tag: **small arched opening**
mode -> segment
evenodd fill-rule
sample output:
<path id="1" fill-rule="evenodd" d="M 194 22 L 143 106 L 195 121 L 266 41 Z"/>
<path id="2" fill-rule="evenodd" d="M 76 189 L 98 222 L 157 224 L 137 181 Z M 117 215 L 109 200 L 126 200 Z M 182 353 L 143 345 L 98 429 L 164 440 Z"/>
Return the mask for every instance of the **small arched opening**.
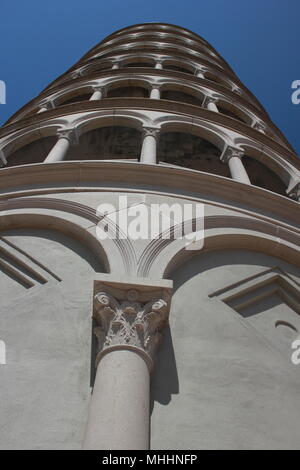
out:
<path id="1" fill-rule="evenodd" d="M 71 146 L 66 156 L 66 160 L 101 160 L 124 159 L 139 159 L 141 148 L 141 139 L 140 132 L 134 128 L 123 126 L 110 126 L 93 129 L 81 135 L 78 144 L 75 146 Z"/>
<path id="2" fill-rule="evenodd" d="M 287 196 L 286 191 L 286 187 L 283 181 L 279 177 L 276 173 L 275 173 L 268 167 L 261 162 L 249 156 L 245 155 L 242 160 L 252 185 L 260 187 L 281 195 L 283 196 Z"/>
<path id="3" fill-rule="evenodd" d="M 106 97 L 108 98 L 125 97 L 139 97 L 144 98 L 149 96 L 149 92 L 146 88 L 139 86 L 124 86 L 122 87 L 114 88 L 109 90 L 107 93 Z"/>
<path id="4" fill-rule="evenodd" d="M 213 144 L 207 140 L 199 136 L 182 132 L 166 132 L 161 135 L 158 147 L 158 160 L 164 162 L 189 168 L 226 177 L 231 177 L 227 166 L 220 161 L 220 150 Z"/>
<path id="5" fill-rule="evenodd" d="M 163 90 L 161 94 L 161 99 L 162 99 L 181 102 L 198 106 L 202 106 L 203 98 L 199 98 L 195 96 L 182 91 L 172 90 L 170 90 L 166 89 L 168 90 Z"/>
<path id="6" fill-rule="evenodd" d="M 7 158 L 7 167 L 37 163 L 42 163 L 45 159 L 50 151 L 57 141 L 57 136 L 49 136 L 42 139 L 35 140 L 31 142 L 24 145 L 11 153 Z"/>

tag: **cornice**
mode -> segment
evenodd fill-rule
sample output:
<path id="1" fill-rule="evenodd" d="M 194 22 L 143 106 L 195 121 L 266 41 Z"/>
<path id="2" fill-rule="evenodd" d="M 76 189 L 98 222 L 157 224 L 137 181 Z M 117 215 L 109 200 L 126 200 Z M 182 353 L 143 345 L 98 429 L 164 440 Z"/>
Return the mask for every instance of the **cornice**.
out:
<path id="1" fill-rule="evenodd" d="M 244 123 L 231 117 L 189 104 L 165 100 L 153 100 L 149 98 L 121 98 L 112 98 L 93 101 L 86 101 L 78 103 L 73 103 L 53 109 L 43 113 L 39 113 L 6 126 L 0 130 L 0 138 L 20 129 L 25 128 L 34 124 L 45 123 L 48 119 L 83 112 L 99 110 L 135 109 L 140 109 L 171 113 L 204 119 L 215 124 L 221 125 L 235 132 L 239 132 L 244 135 L 254 140 L 263 146 L 266 146 L 278 152 L 299 169 L 300 163 L 296 155 L 287 148 L 272 138 L 264 134 Z"/>
<path id="2" fill-rule="evenodd" d="M 102 50 L 104 54 L 108 50 L 122 46 L 127 44 L 131 44 L 153 42 L 160 42 L 165 44 L 176 45 L 180 49 L 189 49 L 197 54 L 202 54 L 206 56 L 212 60 L 207 61 L 227 69 L 227 64 L 223 62 L 223 58 L 219 55 L 215 56 L 210 55 L 205 49 L 198 48 L 194 45 L 184 44 L 179 40 L 174 40 L 166 38 L 151 36 L 151 38 L 131 38 L 125 39 L 116 43 L 110 44 L 103 44 L 99 45 L 97 49 L 85 56 L 87 58 L 94 55 L 102 52 Z M 234 73 L 230 67 L 229 72 Z"/>
<path id="3" fill-rule="evenodd" d="M 209 48 L 218 55 L 220 55 L 218 51 L 205 39 L 196 33 L 190 30 L 177 25 L 174 25 L 166 23 L 158 23 L 152 22 L 154 23 L 145 23 L 137 24 L 123 28 L 114 32 L 107 36 L 100 42 L 87 52 L 87 54 L 100 45 L 105 41 L 112 39 L 115 37 L 119 37 L 119 33 L 123 33 L 122 32 L 131 34 L 130 29 L 139 27 L 143 26 L 145 27 L 145 31 L 149 31 L 149 27 L 154 28 L 151 30 L 156 31 L 155 27 L 160 26 L 165 26 L 176 29 L 188 34 L 183 34 L 183 37 L 188 38 L 192 38 L 197 41 Z M 223 59 L 230 69 L 231 68 L 229 64 Z M 138 32 L 141 30 L 137 31 Z"/>
<path id="4" fill-rule="evenodd" d="M 263 216 L 276 220 L 278 226 L 283 223 L 295 227 L 299 227 L 299 203 L 288 198 L 255 186 L 243 184 L 228 178 L 185 168 L 169 167 L 162 165 L 152 165 L 133 162 L 91 161 L 72 161 L 47 164 L 34 164 L 0 169 L 0 200 L 4 201 L 10 199 L 33 195 L 70 192 L 102 191 L 120 190 L 139 191 L 173 195 L 210 201 L 215 204 L 222 204 L 240 211 L 246 211 L 256 217 Z"/>
<path id="5" fill-rule="evenodd" d="M 282 135 L 280 130 L 275 126 L 268 115 L 263 109 L 259 109 L 241 95 L 239 95 L 227 87 L 212 81 L 183 73 L 170 70 L 162 69 L 138 68 L 139 72 L 133 75 L 131 68 L 121 68 L 123 69 L 112 70 L 108 70 L 101 72 L 101 77 L 99 77 L 99 72 L 96 72 L 84 75 L 59 84 L 55 87 L 46 89 L 39 95 L 27 103 L 14 114 L 5 124 L 6 125 L 15 119 L 20 114 L 25 111 L 27 107 L 31 108 L 33 104 L 39 105 L 41 100 L 51 97 L 53 94 L 63 90 L 73 85 L 82 85 L 91 80 L 99 80 L 100 78 L 117 77 L 135 80 L 139 79 L 138 75 L 143 75 L 143 80 L 146 74 L 149 76 L 164 77 L 172 79 L 177 78 L 183 81 L 182 86 L 187 82 L 196 85 L 204 86 L 214 91 L 219 92 L 229 97 L 232 104 L 241 104 L 257 115 L 264 121 L 265 121 L 276 130 L 287 144 L 290 145 Z M 72 87 L 73 89 L 77 87 Z"/>
<path id="6" fill-rule="evenodd" d="M 119 55 L 126 54 L 126 52 L 139 53 L 151 52 L 155 54 L 163 55 L 167 50 L 167 54 L 175 58 L 190 60 L 197 62 L 199 61 L 208 67 L 218 70 L 229 77 L 234 81 L 240 83 L 240 81 L 236 74 L 231 70 L 223 67 L 217 63 L 212 62 L 208 60 L 204 57 L 200 57 L 196 55 L 190 54 L 180 50 L 166 47 L 160 47 L 159 49 L 154 45 L 148 44 L 143 48 L 137 48 L 130 50 L 122 50 L 122 48 L 119 52 L 117 47 L 114 47 L 112 51 L 106 52 L 99 56 L 95 57 L 85 59 L 81 59 L 72 66 L 68 71 L 68 73 L 72 71 L 80 65 L 87 64 L 94 60 L 106 60 L 112 55 Z"/>

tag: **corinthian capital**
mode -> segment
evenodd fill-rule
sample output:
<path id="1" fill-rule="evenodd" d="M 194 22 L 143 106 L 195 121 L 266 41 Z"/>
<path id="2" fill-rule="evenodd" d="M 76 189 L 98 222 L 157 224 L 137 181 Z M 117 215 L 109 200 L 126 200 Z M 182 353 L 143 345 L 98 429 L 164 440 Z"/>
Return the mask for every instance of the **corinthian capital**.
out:
<path id="1" fill-rule="evenodd" d="M 241 158 L 244 156 L 244 153 L 242 149 L 237 148 L 229 146 L 228 145 L 221 156 L 221 161 L 225 163 L 229 163 L 228 162 L 232 157 L 236 157 Z"/>
<path id="2" fill-rule="evenodd" d="M 75 128 L 69 128 L 67 129 L 62 129 L 57 132 L 58 138 L 63 138 L 67 139 L 70 143 L 72 145 L 76 145 L 78 142 L 78 134 Z"/>
<path id="3" fill-rule="evenodd" d="M 148 127 L 144 126 L 143 129 L 143 138 L 147 137 L 148 136 L 152 136 L 158 139 L 160 130 L 160 128 L 152 127 Z"/>
<path id="4" fill-rule="evenodd" d="M 101 287 L 105 288 L 94 295 L 94 309 L 93 318 L 96 322 L 96 326 L 93 331 L 98 340 L 98 351 L 96 361 L 96 366 L 104 355 L 113 350 L 125 349 L 134 351 L 142 356 L 146 362 L 150 370 L 152 369 L 155 352 L 162 339 L 162 330 L 168 322 L 169 302 L 169 289 L 165 290 L 157 287 L 154 289 L 144 291 L 144 286 L 130 286 L 124 284 L 121 290 L 119 282 L 116 288 L 116 283 L 104 286 L 101 282 Z M 161 297 L 157 296 L 161 293 Z M 149 296 L 152 297 L 149 301 Z"/>

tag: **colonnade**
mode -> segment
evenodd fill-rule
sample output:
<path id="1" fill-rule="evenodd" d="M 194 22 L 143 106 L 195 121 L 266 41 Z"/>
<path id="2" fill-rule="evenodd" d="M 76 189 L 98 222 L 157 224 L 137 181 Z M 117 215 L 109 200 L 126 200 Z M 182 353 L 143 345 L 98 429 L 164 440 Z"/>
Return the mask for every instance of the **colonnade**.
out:
<path id="1" fill-rule="evenodd" d="M 70 147 L 77 144 L 79 138 L 76 129 L 66 129 L 58 132 L 58 139 L 56 143 L 50 151 L 44 162 L 47 163 L 53 163 L 63 161 Z M 224 150 L 221 159 L 225 164 L 228 164 L 232 179 L 247 184 L 251 184 L 245 168 L 242 162 L 243 153 L 240 149 L 228 146 Z M 160 128 L 144 126 L 142 136 L 142 142 L 140 158 L 140 162 L 144 164 L 157 164 L 157 145 L 160 134 Z"/>

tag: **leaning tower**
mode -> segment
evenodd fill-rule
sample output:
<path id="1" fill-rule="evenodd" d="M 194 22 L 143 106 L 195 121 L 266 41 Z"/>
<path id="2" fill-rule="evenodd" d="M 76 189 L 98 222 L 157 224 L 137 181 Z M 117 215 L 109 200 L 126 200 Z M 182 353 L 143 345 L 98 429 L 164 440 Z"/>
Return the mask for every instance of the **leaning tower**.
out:
<path id="1" fill-rule="evenodd" d="M 292 147 L 251 92 L 241 82 L 227 63 L 207 41 L 190 31 L 171 24 L 151 23 L 127 27 L 108 36 L 10 119 L 0 130 L 1 234 L 0 238 L 1 294 L 0 339 L 1 449 L 16 449 L 258 449 L 300 448 L 300 367 L 296 349 L 300 339 L 299 212 L 300 183 L 298 159 Z M 205 237 L 187 246 L 185 238 L 173 236 L 182 223 L 174 208 L 201 207 Z M 169 238 L 160 228 L 155 236 L 141 237 L 126 233 L 126 223 L 135 216 L 136 232 L 144 227 L 153 206 L 160 205 L 160 217 L 172 225 Z M 191 234 L 198 219 L 194 215 L 186 224 Z"/>

